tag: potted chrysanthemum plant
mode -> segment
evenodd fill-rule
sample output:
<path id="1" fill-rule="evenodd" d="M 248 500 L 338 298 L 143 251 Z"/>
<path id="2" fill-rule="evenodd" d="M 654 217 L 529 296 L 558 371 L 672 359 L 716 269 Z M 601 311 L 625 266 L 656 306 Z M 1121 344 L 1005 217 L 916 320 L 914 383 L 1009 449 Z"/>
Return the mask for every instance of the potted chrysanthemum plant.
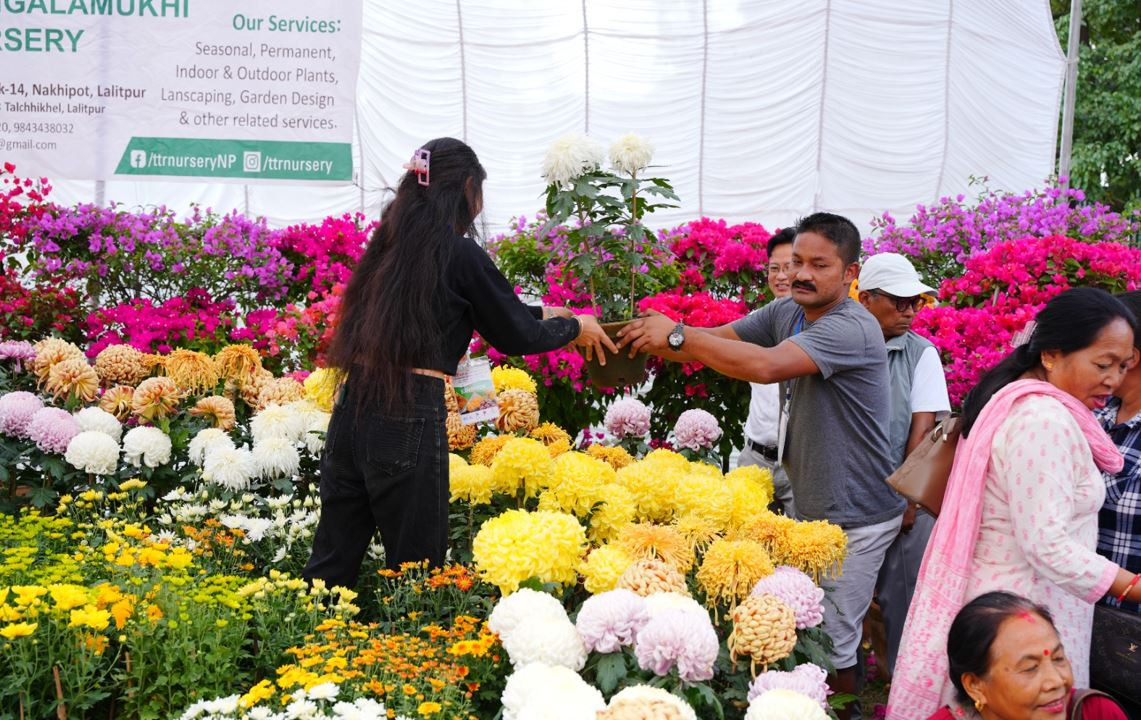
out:
<path id="1" fill-rule="evenodd" d="M 668 181 L 648 174 L 653 152 L 651 144 L 637 135 L 627 134 L 614 141 L 609 152 L 610 169 L 603 169 L 604 153 L 601 144 L 583 135 L 566 136 L 553 143 L 544 160 L 543 173 L 546 180 L 547 231 L 561 225 L 560 240 L 551 246 L 549 261 L 564 266 L 564 278 L 589 297 L 590 306 L 612 338 L 620 328 L 635 317 L 637 299 L 658 292 L 663 287 L 661 268 L 672 265 L 673 257 L 642 222 L 646 215 L 664 207 L 673 207 L 677 197 Z M 645 354 L 631 360 L 622 353 L 608 356 L 604 367 L 595 360 L 587 364 L 590 377 L 596 385 L 610 387 L 640 383 L 645 377 Z"/>

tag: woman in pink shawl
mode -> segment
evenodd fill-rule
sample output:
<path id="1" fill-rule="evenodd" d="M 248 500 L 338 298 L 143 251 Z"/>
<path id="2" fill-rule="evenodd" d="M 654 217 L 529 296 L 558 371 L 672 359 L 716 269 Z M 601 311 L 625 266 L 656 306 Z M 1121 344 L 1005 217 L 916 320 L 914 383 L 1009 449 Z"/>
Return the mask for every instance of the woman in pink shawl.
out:
<path id="1" fill-rule="evenodd" d="M 1141 588 L 1134 576 L 1095 552 L 1098 510 L 1104 501 L 1105 488 L 1099 469 L 1115 473 L 1124 461 L 1090 411 L 1104 405 L 1133 363 L 1133 316 L 1123 304 L 1104 291 L 1079 287 L 1056 296 L 1039 313 L 1029 339 L 983 377 L 964 401 L 964 429 L 942 507 L 923 561 L 904 632 L 887 710 L 888 720 L 925 720 L 946 704 L 957 717 L 986 713 L 984 709 L 958 707 L 948 672 L 947 635 L 956 613 L 971 599 L 994 590 L 1017 593 L 1050 610 L 1071 660 L 1076 687 L 1087 687 L 1093 603 L 1106 594 L 1141 599 Z"/>

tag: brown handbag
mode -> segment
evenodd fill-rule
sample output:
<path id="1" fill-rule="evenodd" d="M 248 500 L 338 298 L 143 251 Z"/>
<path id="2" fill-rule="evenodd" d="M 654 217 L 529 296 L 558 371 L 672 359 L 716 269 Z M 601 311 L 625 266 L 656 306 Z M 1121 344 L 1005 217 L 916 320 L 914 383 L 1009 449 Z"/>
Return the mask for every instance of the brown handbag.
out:
<path id="1" fill-rule="evenodd" d="M 897 492 L 911 502 L 916 503 L 935 516 L 939 514 L 953 463 L 956 449 L 961 433 L 961 417 L 952 415 L 939 423 L 908 456 L 900 467 L 887 479 L 887 483 Z"/>

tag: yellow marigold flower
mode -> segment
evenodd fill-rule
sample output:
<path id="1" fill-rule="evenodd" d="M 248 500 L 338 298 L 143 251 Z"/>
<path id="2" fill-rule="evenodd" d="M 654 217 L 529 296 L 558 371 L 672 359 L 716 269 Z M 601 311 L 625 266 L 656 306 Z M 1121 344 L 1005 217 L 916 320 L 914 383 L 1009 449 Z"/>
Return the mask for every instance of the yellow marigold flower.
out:
<path id="1" fill-rule="evenodd" d="M 791 565 L 812 576 L 818 585 L 822 577 L 841 574 L 843 561 L 846 556 L 847 536 L 839 526 L 822 521 L 797 522 L 787 528 L 781 537 L 774 542 L 773 558 L 777 563 Z"/>
<path id="2" fill-rule="evenodd" d="M 94 401 L 97 396 L 99 388 L 99 377 L 94 369 L 88 364 L 86 360 L 81 357 L 64 359 L 52 365 L 48 373 L 47 381 L 44 385 L 45 391 L 57 398 L 74 398 L 86 403 Z"/>
<path id="3" fill-rule="evenodd" d="M 438 714 L 442 711 L 442 707 L 439 703 L 431 701 L 424 701 L 418 707 L 418 714 L 424 717 Z"/>
<path id="4" fill-rule="evenodd" d="M 747 597 L 758 580 L 773 573 L 774 567 L 769 555 L 759 543 L 747 540 L 735 541 L 721 539 L 713 542 L 708 549 L 696 574 L 697 581 L 706 593 L 706 603 L 711 607 L 723 602 L 733 608 L 741 599 Z"/>
<path id="5" fill-rule="evenodd" d="M 633 495 L 623 486 L 616 483 L 605 484 L 600 488 L 598 498 L 601 502 L 600 506 L 595 509 L 591 516 L 590 523 L 590 531 L 592 540 L 597 543 L 606 541 L 616 537 L 620 529 L 634 520 L 636 515 L 636 507 Z"/>
<path id="6" fill-rule="evenodd" d="M 473 556 L 476 567 L 482 577 L 499 588 L 505 594 L 518 590 L 520 582 L 536 576 L 543 582 L 574 583 L 577 579 L 577 571 L 586 545 L 585 530 L 572 515 L 543 511 L 529 513 L 522 510 L 510 510 L 483 523 L 473 542 Z"/>
<path id="7" fill-rule="evenodd" d="M 0 636 L 11 640 L 22 637 L 26 637 L 32 635 L 38 627 L 38 623 L 20 622 L 22 623 L 12 623 L 0 629 Z"/>
<path id="8" fill-rule="evenodd" d="M 243 385 L 252 380 L 256 371 L 262 369 L 261 357 L 255 349 L 247 344 L 239 344 L 235 345 L 229 345 L 219 351 L 213 358 L 218 372 L 222 378 L 239 386 Z"/>
<path id="9" fill-rule="evenodd" d="M 688 596 L 690 595 L 684 576 L 671 565 L 660 560 L 644 559 L 633 562 L 620 577 L 616 587 L 627 589 L 641 596 L 645 597 L 658 592 L 674 592 Z"/>
<path id="10" fill-rule="evenodd" d="M 530 437 L 539 440 L 549 447 L 558 444 L 565 443 L 569 450 L 572 440 L 571 436 L 563 429 L 551 422 L 544 422 L 530 432 Z"/>
<path id="11" fill-rule="evenodd" d="M 61 611 L 65 612 L 84 605 L 88 603 L 88 592 L 86 588 L 77 585 L 63 584 L 54 584 L 47 587 L 54 602 L 55 608 Z"/>
<path id="12" fill-rule="evenodd" d="M 119 484 L 119 489 L 122 491 L 127 492 L 140 489 L 147 487 L 147 483 L 144 481 L 137 478 L 131 478 Z"/>
<path id="13" fill-rule="evenodd" d="M 464 424 L 459 412 L 449 412 L 446 418 L 446 428 L 450 451 L 469 449 L 474 445 L 477 434 L 477 427 L 472 424 Z"/>
<path id="14" fill-rule="evenodd" d="M 756 664 L 761 664 L 764 670 L 791 654 L 797 642 L 795 612 L 788 606 L 772 594 L 749 596 L 732 610 L 733 628 L 727 641 L 731 661 L 735 664 L 739 655 L 749 655 L 752 675 L 756 677 Z"/>
<path id="15" fill-rule="evenodd" d="M 335 368 L 318 368 L 308 375 L 303 384 L 304 397 L 312 402 L 320 409 L 326 412 L 332 412 L 337 393 L 345 375 Z"/>
<path id="16" fill-rule="evenodd" d="M 192 416 L 202 417 L 210 421 L 214 427 L 226 431 L 231 430 L 236 424 L 236 411 L 232 401 L 223 396 L 213 395 L 199 399 L 193 408 L 189 411 Z"/>
<path id="17" fill-rule="evenodd" d="M 111 616 L 110 612 L 90 606 L 84 608 L 72 610 L 70 616 L 69 627 L 89 627 L 96 630 L 105 630 L 110 624 L 111 620 Z"/>
<path id="18" fill-rule="evenodd" d="M 119 421 L 124 421 L 131 415 L 134 391 L 134 387 L 126 385 L 117 385 L 105 390 L 99 402 L 100 408 L 116 417 Z"/>
<path id="19" fill-rule="evenodd" d="M 614 481 L 615 473 L 609 465 L 602 461 L 580 452 L 565 452 L 554 459 L 554 473 L 550 481 L 547 496 L 552 508 L 571 513 L 581 518 L 588 517 L 598 500 L 603 486 Z"/>
<path id="20" fill-rule="evenodd" d="M 555 470 L 555 465 L 544 445 L 539 441 L 527 438 L 511 438 L 504 444 L 491 463 L 491 469 L 496 490 L 513 496 L 521 486 L 526 496 L 536 496 L 542 488 L 549 485 Z"/>
<path id="21" fill-rule="evenodd" d="M 34 346 L 36 356 L 33 366 L 37 379 L 38 384 L 43 385 L 48 379 L 49 372 L 54 365 L 64 360 L 71 359 L 78 359 L 86 361 L 85 355 L 76 345 L 58 338 L 47 338 L 38 342 Z"/>
<path id="22" fill-rule="evenodd" d="M 168 355 L 166 362 L 166 374 L 174 381 L 181 391 L 195 394 L 212 391 L 218 385 L 219 377 L 217 368 L 211 357 L 201 352 L 185 349 L 176 349 Z"/>
<path id="23" fill-rule="evenodd" d="M 619 530 L 615 543 L 635 559 L 659 559 L 672 565 L 684 574 L 690 570 L 695 560 L 693 549 L 686 539 L 673 527 L 646 523 L 631 523 Z"/>
<path id="24" fill-rule="evenodd" d="M 634 458 L 623 448 L 617 446 L 613 447 L 597 444 L 592 444 L 586 448 L 587 454 L 607 462 L 616 470 L 626 467 L 634 462 Z"/>
<path id="25" fill-rule="evenodd" d="M 164 418 L 174 412 L 180 400 L 180 393 L 174 381 L 166 377 L 153 377 L 145 380 L 135 389 L 132 400 L 132 411 L 145 421 L 152 422 Z"/>
<path id="26" fill-rule="evenodd" d="M 521 390 L 532 395 L 537 394 L 537 387 L 535 382 L 527 372 L 511 366 L 497 366 L 491 370 L 492 379 L 497 393 L 502 393 L 508 390 Z"/>
<path id="27" fill-rule="evenodd" d="M 685 473 L 667 461 L 660 459 L 656 461 L 641 460 L 617 471 L 617 482 L 627 488 L 634 498 L 639 519 L 655 522 L 670 522 L 676 510 L 675 496 L 678 484 Z M 687 470 L 688 462 L 682 458 Z"/>
<path id="28" fill-rule="evenodd" d="M 289 377 L 274 378 L 270 377 L 263 382 L 258 389 L 256 401 L 253 405 L 260 410 L 272 404 L 285 405 L 303 399 L 304 389 L 301 383 Z"/>
<path id="29" fill-rule="evenodd" d="M 499 416 L 497 420 L 497 425 L 500 430 L 506 432 L 513 432 L 520 431 L 527 433 L 534 429 L 539 423 L 539 408 L 537 398 L 534 394 L 521 390 L 511 389 L 497 394 L 497 400 L 499 408 Z"/>
<path id="30" fill-rule="evenodd" d="M 259 703 L 272 697 L 275 693 L 275 689 L 272 683 L 268 680 L 262 680 L 245 694 L 239 698 L 239 707 L 246 709 L 256 706 Z"/>
<path id="31" fill-rule="evenodd" d="M 620 547 L 608 544 L 592 550 L 582 564 L 580 571 L 584 579 L 583 585 L 588 592 L 596 594 L 615 589 L 620 578 L 633 562 L 633 558 Z"/>
<path id="32" fill-rule="evenodd" d="M 472 464 L 482 464 L 490 467 L 495 457 L 507 442 L 514 438 L 510 435 L 505 435 L 501 436 L 488 436 L 483 438 L 472 448 L 471 459 Z"/>
<path id="33" fill-rule="evenodd" d="M 461 466 L 456 465 L 451 467 L 449 480 L 450 490 L 450 501 L 455 502 L 459 500 L 465 501 L 475 505 L 481 505 L 490 503 L 495 488 L 491 469 L 483 465 L 469 465 L 465 464 Z"/>
<path id="34" fill-rule="evenodd" d="M 142 363 L 143 353 L 132 346 L 125 344 L 114 344 L 106 346 L 95 358 L 95 369 L 104 384 L 122 384 L 134 386 L 148 375 L 148 368 Z"/>

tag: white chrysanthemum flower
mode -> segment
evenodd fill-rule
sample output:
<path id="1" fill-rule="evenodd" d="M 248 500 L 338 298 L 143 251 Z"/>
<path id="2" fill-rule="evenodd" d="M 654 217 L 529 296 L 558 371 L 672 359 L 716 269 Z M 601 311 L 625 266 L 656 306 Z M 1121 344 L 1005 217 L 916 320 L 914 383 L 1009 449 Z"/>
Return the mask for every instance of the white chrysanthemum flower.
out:
<path id="1" fill-rule="evenodd" d="M 283 438 L 270 437 L 255 443 L 252 449 L 252 455 L 258 473 L 260 477 L 271 479 L 279 477 L 291 477 L 299 471 L 300 465 L 300 457 L 294 442 Z"/>
<path id="2" fill-rule="evenodd" d="M 329 422 L 331 418 L 331 413 L 321 412 L 320 411 L 312 416 L 312 420 L 305 434 L 304 439 L 306 447 L 311 454 L 318 457 L 324 449 Z"/>
<path id="3" fill-rule="evenodd" d="M 249 710 L 246 714 L 245 719 L 248 720 L 275 720 L 280 716 L 276 716 L 268 707 L 262 706 L 258 706 Z"/>
<path id="4" fill-rule="evenodd" d="M 339 688 L 335 683 L 329 682 L 324 682 L 310 688 L 307 695 L 310 699 L 321 700 L 331 700 L 336 698 L 339 692 Z"/>
<path id="5" fill-rule="evenodd" d="M 608 706 L 612 708 L 627 702 L 634 704 L 652 703 L 669 705 L 676 711 L 682 720 L 697 720 L 696 713 L 688 703 L 672 693 L 663 689 L 645 685 L 635 685 L 623 689 L 612 697 Z"/>
<path id="6" fill-rule="evenodd" d="M 645 602 L 648 613 L 651 618 L 655 617 L 668 610 L 683 610 L 708 616 L 708 612 L 703 606 L 691 597 L 674 592 L 656 592 L 646 597 Z"/>
<path id="7" fill-rule="evenodd" d="M 100 475 L 106 475 L 113 474 L 117 467 L 120 448 L 118 442 L 103 432 L 97 431 L 82 431 L 72 438 L 68 445 L 64 456 L 66 461 L 75 468 L 91 474 Z"/>
<path id="8" fill-rule="evenodd" d="M 623 174 L 634 175 L 648 166 L 652 158 L 654 148 L 647 140 L 633 133 L 628 133 L 616 139 L 610 147 L 610 158 L 612 167 Z"/>
<path id="9" fill-rule="evenodd" d="M 504 639 L 512 635 L 515 629 L 520 623 L 529 618 L 535 618 L 550 622 L 569 621 L 566 611 L 558 600 L 549 594 L 528 588 L 520 588 L 519 590 L 499 600 L 489 616 L 487 627 Z"/>
<path id="10" fill-rule="evenodd" d="M 572 180 L 583 173 L 596 170 L 601 166 L 604 156 L 603 148 L 598 142 L 584 135 L 578 134 L 570 134 L 560 138 L 551 145 L 543 160 L 542 174 L 548 183 L 553 183 L 561 187 L 566 186 Z"/>
<path id="11" fill-rule="evenodd" d="M 752 701 L 745 716 L 745 720 L 825 720 L 829 717 L 817 701 L 801 693 L 780 688 L 767 691 Z"/>
<path id="12" fill-rule="evenodd" d="M 213 717 L 237 713 L 238 707 L 239 695 L 234 695 L 208 700 L 198 701 L 184 711 L 181 720 L 193 720 L 200 717 Z"/>
<path id="13" fill-rule="evenodd" d="M 202 477 L 205 482 L 217 485 L 233 491 L 243 491 L 249 488 L 251 478 L 256 476 L 257 470 L 253 457 L 249 450 L 241 448 L 214 447 L 207 453 L 203 464 Z"/>
<path id="14" fill-rule="evenodd" d="M 503 709 L 503 720 L 519 720 L 524 710 L 532 717 L 537 717 L 527 708 L 537 703 L 549 706 L 548 699 L 553 697 L 566 698 L 570 696 L 591 710 L 589 717 L 594 717 L 595 711 L 604 709 L 605 704 L 598 690 L 590 686 L 574 671 L 562 666 L 553 666 L 541 663 L 533 663 L 516 669 L 507 679 L 501 698 Z"/>
<path id="15" fill-rule="evenodd" d="M 553 621 L 547 618 L 526 618 L 515 627 L 513 632 L 501 640 L 513 665 L 517 667 L 536 662 L 552 665 L 560 665 L 578 671 L 584 667 L 588 653 L 583 640 L 574 624 L 567 619 Z"/>
<path id="16" fill-rule="evenodd" d="M 313 701 L 306 698 L 301 698 L 291 702 L 285 709 L 285 717 L 291 720 L 314 720 L 319 717 L 320 707 Z"/>
<path id="17" fill-rule="evenodd" d="M 188 452 L 190 460 L 197 466 L 201 467 L 209 450 L 215 447 L 227 447 L 231 449 L 235 447 L 233 441 L 223 430 L 216 428 L 207 428 L 198 432 L 188 445 Z"/>
<path id="18" fill-rule="evenodd" d="M 252 542 L 257 542 L 263 539 L 268 531 L 275 526 L 272 520 L 241 515 L 221 515 L 218 520 L 228 528 L 242 530 L 245 534 L 247 539 Z M 309 697 L 315 697 L 311 693 Z"/>
<path id="19" fill-rule="evenodd" d="M 123 438 L 123 448 L 125 460 L 137 467 L 144 466 L 154 468 L 164 464 L 170 461 L 172 446 L 169 436 L 160 429 L 152 426 L 139 426 L 128 431 Z"/>
<path id="20" fill-rule="evenodd" d="M 97 407 L 88 407 L 78 411 L 73 416 L 82 431 L 96 431 L 105 433 L 117 442 L 122 438 L 122 425 L 115 416 Z"/>
<path id="21" fill-rule="evenodd" d="M 299 441 L 309 425 L 308 413 L 291 407 L 274 404 L 270 404 L 254 416 L 250 422 L 250 432 L 255 444 L 269 438 L 282 438 L 295 442 Z"/>
<path id="22" fill-rule="evenodd" d="M 334 717 L 338 720 L 387 720 L 386 708 L 382 703 L 368 698 L 359 698 L 351 703 L 342 701 L 337 703 L 333 706 Z"/>

